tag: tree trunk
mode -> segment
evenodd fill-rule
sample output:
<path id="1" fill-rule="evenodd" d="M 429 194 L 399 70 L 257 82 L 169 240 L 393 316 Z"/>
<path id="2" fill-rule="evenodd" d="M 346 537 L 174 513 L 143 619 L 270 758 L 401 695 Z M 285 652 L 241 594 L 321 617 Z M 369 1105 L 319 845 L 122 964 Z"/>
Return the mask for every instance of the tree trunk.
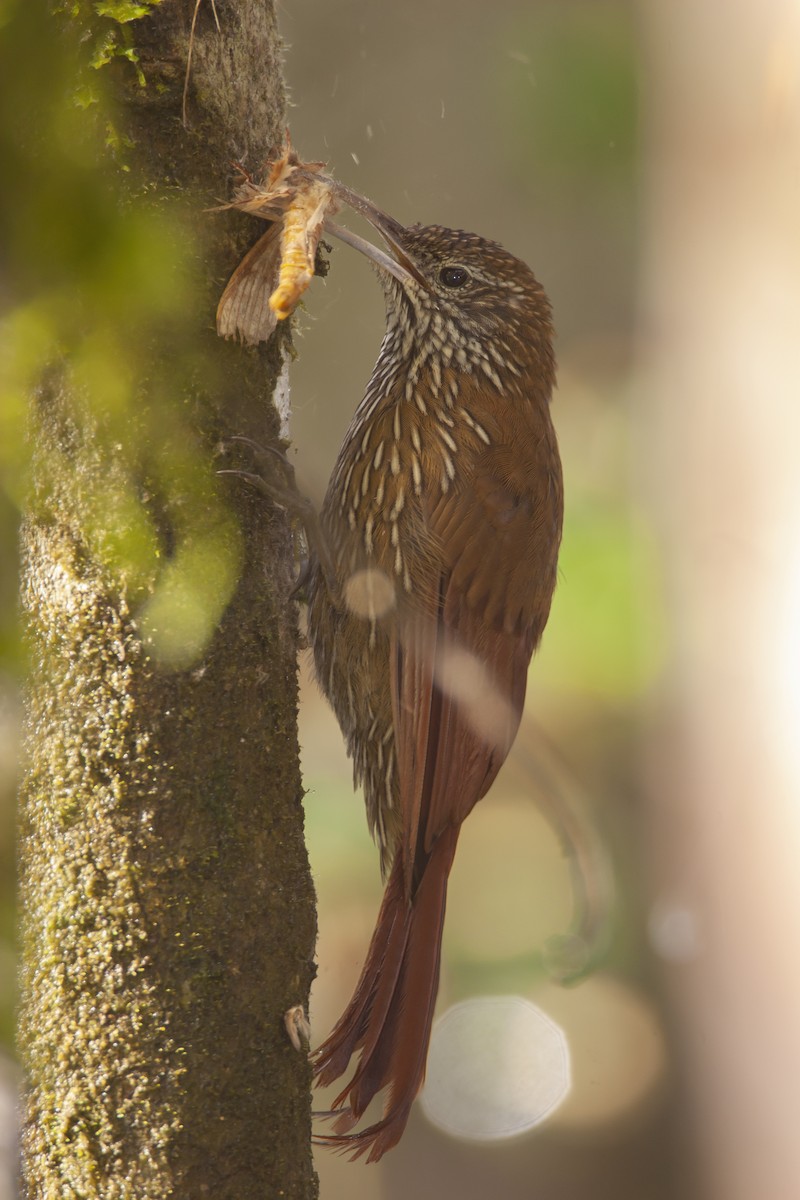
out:
<path id="1" fill-rule="evenodd" d="M 285 363 L 279 346 L 248 352 L 215 338 L 212 315 L 221 284 L 255 231 L 243 218 L 206 212 L 229 193 L 232 159 L 257 169 L 283 135 L 285 110 L 274 9 L 269 0 L 217 0 L 218 32 L 210 4 L 200 6 L 192 58 L 188 129 L 180 121 L 193 1 L 172 0 L 125 24 L 95 10 L 104 6 L 70 6 L 75 59 L 105 38 L 111 99 L 90 106 L 115 156 L 97 184 L 113 196 L 122 237 L 163 226 L 168 248 L 176 241 L 175 211 L 192 239 L 180 269 L 192 275 L 192 296 L 181 291 L 165 261 L 161 310 L 152 320 L 135 311 L 136 279 L 121 279 L 108 302 L 132 320 L 85 330 L 35 391 L 33 497 L 23 523 L 23 599 L 31 657 L 21 843 L 23 954 L 20 1042 L 28 1083 L 23 1132 L 23 1173 L 28 1197 L 187 1198 L 313 1197 L 308 1064 L 285 1035 L 284 1012 L 307 1001 L 313 970 L 315 904 L 304 843 L 296 723 L 296 613 L 289 597 L 294 567 L 286 519 L 237 480 L 215 481 L 226 436 L 244 433 L 265 444 L 279 437 L 279 418 L 270 400 Z M 99 220 L 86 259 L 107 232 Z"/>

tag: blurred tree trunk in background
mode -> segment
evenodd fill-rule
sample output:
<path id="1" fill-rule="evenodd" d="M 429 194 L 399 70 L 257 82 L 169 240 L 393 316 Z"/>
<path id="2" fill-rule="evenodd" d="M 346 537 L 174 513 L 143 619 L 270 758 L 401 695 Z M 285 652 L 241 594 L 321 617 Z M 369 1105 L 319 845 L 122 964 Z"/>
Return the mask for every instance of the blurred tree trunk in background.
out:
<path id="1" fill-rule="evenodd" d="M 704 1195 L 719 1200 L 790 1200 L 800 1194 L 800 1022 L 800 889 L 800 471 L 800 363 L 797 358 L 800 317 L 800 8 L 787 0 L 739 0 L 734 5 L 681 0 L 642 7 L 649 51 L 646 77 L 649 107 L 643 397 L 652 403 L 643 458 L 660 462 L 655 499 L 661 515 L 672 595 L 674 653 L 668 707 L 654 740 L 652 829 L 663 953 L 674 962 L 668 978 L 683 1020 L 692 1125 L 703 1169 Z"/>
<path id="2" fill-rule="evenodd" d="M 282 1014 L 308 1002 L 315 934 L 314 900 L 304 842 L 296 726 L 296 618 L 288 597 L 294 570 L 287 520 L 238 482 L 217 481 L 216 467 L 237 465 L 224 449 L 227 436 L 242 433 L 268 444 L 279 436 L 279 420 L 270 398 L 285 367 L 285 349 L 244 350 L 215 338 L 212 313 L 222 284 L 255 231 L 243 217 L 207 213 L 230 192 L 233 159 L 257 171 L 285 128 L 284 91 L 273 5 L 265 0 L 232 0 L 198 7 L 186 128 L 180 118 L 193 1 L 65 5 L 60 16 L 35 0 L 16 5 L 7 31 L 22 66 L 6 62 L 4 87 L 24 89 L 26 71 L 39 91 L 17 111 L 26 136 L 3 146 L 37 182 L 7 220 L 14 278 L 25 301 L 11 319 L 16 341 L 38 365 L 32 418 L 33 484 L 23 526 L 23 597 L 31 659 L 21 826 L 23 953 L 20 1044 L 28 1081 L 23 1133 L 23 1168 L 28 1197 L 312 1198 L 308 1061 L 288 1043 Z M 34 242 L 44 251 L 31 266 Z"/>

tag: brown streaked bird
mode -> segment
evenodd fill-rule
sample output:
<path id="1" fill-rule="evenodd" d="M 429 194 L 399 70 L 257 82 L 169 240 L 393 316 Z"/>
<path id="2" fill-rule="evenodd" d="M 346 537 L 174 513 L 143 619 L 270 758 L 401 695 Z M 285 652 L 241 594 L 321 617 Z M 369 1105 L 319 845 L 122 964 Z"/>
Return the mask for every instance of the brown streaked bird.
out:
<path id="1" fill-rule="evenodd" d="M 472 234 L 436 226 L 404 227 L 343 187 L 340 193 L 372 223 L 387 243 L 387 252 L 334 225 L 328 228 L 372 258 L 386 294 L 387 326 L 377 363 L 344 441 L 327 490 L 320 521 L 330 560 L 325 569 L 312 559 L 309 589 L 309 628 L 318 679 L 339 720 L 358 783 L 363 784 L 369 824 L 378 842 L 387 887 L 361 976 L 347 1010 L 313 1058 L 317 1082 L 327 1085 L 345 1074 L 354 1055 L 358 1063 L 333 1106 L 338 1112 L 333 1132 L 318 1140 L 374 1162 L 399 1141 L 424 1075 L 438 981 L 447 884 L 462 822 L 491 786 L 517 733 L 524 701 L 529 661 L 546 625 L 556 580 L 563 502 L 560 460 L 549 408 L 555 375 L 550 304 L 530 268 L 495 243 Z M 355 1129 L 370 1101 L 386 1088 L 382 1120 L 361 1130 Z"/>

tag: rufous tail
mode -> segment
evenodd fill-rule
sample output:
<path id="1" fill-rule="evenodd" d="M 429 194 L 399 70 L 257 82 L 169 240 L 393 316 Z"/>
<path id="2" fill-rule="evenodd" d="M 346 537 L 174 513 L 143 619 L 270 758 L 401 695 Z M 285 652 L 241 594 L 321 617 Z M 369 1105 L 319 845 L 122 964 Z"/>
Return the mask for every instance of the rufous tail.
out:
<path id="1" fill-rule="evenodd" d="M 368 1162 L 376 1161 L 400 1140 L 415 1096 L 423 1083 L 434 1008 L 439 982 L 441 943 L 446 901 L 447 880 L 456 848 L 458 827 L 448 827 L 437 839 L 411 897 L 407 898 L 401 856 L 394 861 L 362 973 L 351 1001 L 332 1033 L 312 1057 L 317 1084 L 328 1085 L 344 1074 L 354 1053 L 361 1052 L 356 1072 L 333 1103 L 337 1115 L 333 1133 L 316 1137 L 317 1142 L 352 1153 L 354 1159 L 366 1153 Z M 388 1088 L 382 1120 L 362 1131 L 352 1131 L 373 1098 L 384 1088 Z"/>

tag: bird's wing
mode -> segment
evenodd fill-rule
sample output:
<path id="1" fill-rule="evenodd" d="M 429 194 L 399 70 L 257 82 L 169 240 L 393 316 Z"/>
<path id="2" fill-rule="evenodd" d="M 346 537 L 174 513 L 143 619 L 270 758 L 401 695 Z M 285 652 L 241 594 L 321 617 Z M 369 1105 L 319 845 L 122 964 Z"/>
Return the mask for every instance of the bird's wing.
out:
<path id="1" fill-rule="evenodd" d="M 490 787 L 514 739 L 522 713 L 529 659 L 546 621 L 554 583 L 560 521 L 560 494 L 549 497 L 547 481 L 509 473 L 502 451 L 485 452 L 472 473 L 468 486 L 429 498 L 425 515 L 428 567 L 414 574 L 426 582 L 415 590 L 414 603 L 399 613 L 393 636 L 390 662 L 393 710 L 403 822 L 402 853 L 408 896 L 415 891 L 435 841 L 448 825 L 458 825 Z"/>

